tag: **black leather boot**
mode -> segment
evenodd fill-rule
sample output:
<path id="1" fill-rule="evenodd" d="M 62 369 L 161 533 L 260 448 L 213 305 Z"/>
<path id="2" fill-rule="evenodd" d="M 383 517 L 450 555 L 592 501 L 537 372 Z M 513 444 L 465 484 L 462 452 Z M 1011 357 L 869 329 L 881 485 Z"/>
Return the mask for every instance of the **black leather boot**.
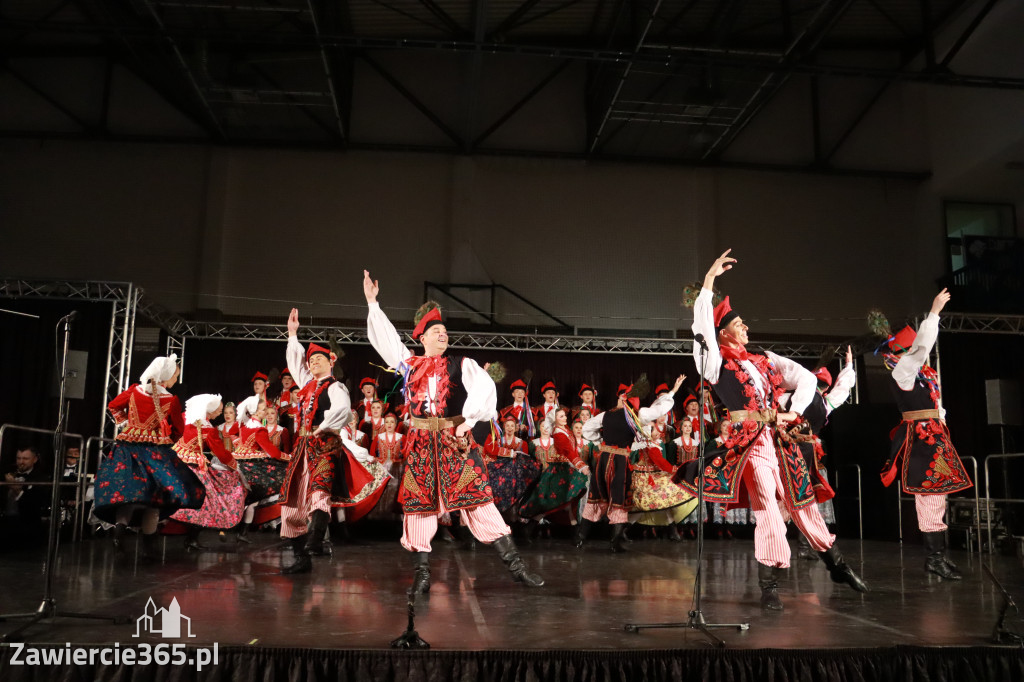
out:
<path id="1" fill-rule="evenodd" d="M 622 543 L 626 544 L 630 544 L 634 541 L 629 537 L 629 533 L 630 525 L 628 524 L 623 524 L 622 539 Z"/>
<path id="2" fill-rule="evenodd" d="M 199 537 L 202 530 L 199 526 L 189 525 L 185 535 L 184 545 L 187 551 L 204 551 L 209 548 L 199 542 Z"/>
<path id="3" fill-rule="evenodd" d="M 815 561 L 817 557 L 805 536 L 802 533 L 797 535 L 797 556 L 801 559 Z"/>
<path id="4" fill-rule="evenodd" d="M 309 534 L 297 537 L 291 540 L 293 550 L 295 557 L 295 562 L 289 566 L 281 570 L 281 575 L 289 575 L 312 572 L 312 561 L 309 553 L 306 549 Z"/>
<path id="5" fill-rule="evenodd" d="M 818 552 L 818 556 L 822 559 L 829 571 L 831 580 L 836 583 L 847 583 L 853 590 L 863 593 L 868 592 L 868 586 L 852 569 L 845 561 L 837 546 L 835 544 L 827 550 L 822 552 Z"/>
<path id="6" fill-rule="evenodd" d="M 669 526 L 668 537 L 669 541 L 678 542 L 682 540 L 682 538 L 676 525 Z"/>
<path id="7" fill-rule="evenodd" d="M 475 551 L 477 547 L 477 541 L 468 527 L 468 526 L 460 524 L 457 528 L 457 535 L 462 545 L 462 548 L 471 551 Z"/>
<path id="8" fill-rule="evenodd" d="M 140 561 L 153 562 L 160 560 L 160 553 L 158 545 L 158 534 L 155 532 L 150 534 L 145 534 L 141 536 L 141 547 L 139 555 Z"/>
<path id="9" fill-rule="evenodd" d="M 962 576 L 954 564 L 946 559 L 946 540 L 944 531 L 922 532 L 926 555 L 925 572 L 931 573 L 948 580 L 961 580 Z"/>
<path id="10" fill-rule="evenodd" d="M 457 541 L 455 537 L 447 526 L 439 526 L 439 529 L 435 536 L 442 541 L 448 543 L 453 543 Z"/>
<path id="11" fill-rule="evenodd" d="M 524 529 L 523 538 L 524 544 L 531 544 L 535 541 L 539 527 L 539 521 L 532 519 L 526 522 Z"/>
<path id="12" fill-rule="evenodd" d="M 779 568 L 758 563 L 758 584 L 761 590 L 761 605 L 764 609 L 779 611 L 783 610 L 783 605 L 777 591 Z"/>
<path id="13" fill-rule="evenodd" d="M 352 535 L 350 531 L 348 521 L 339 521 L 329 524 L 330 532 L 331 544 L 356 544 L 353 539 Z"/>
<path id="14" fill-rule="evenodd" d="M 125 524 L 117 523 L 113 529 L 113 546 L 116 554 L 125 554 L 125 543 L 127 528 Z"/>
<path id="15" fill-rule="evenodd" d="M 494 541 L 493 545 L 516 582 L 521 582 L 530 587 L 539 587 L 544 585 L 544 581 L 539 575 L 528 573 L 525 564 L 520 555 L 511 535 L 505 535 Z"/>
<path id="16" fill-rule="evenodd" d="M 577 525 L 576 532 L 575 543 L 576 549 L 582 549 L 591 529 L 593 522 L 586 519 L 580 519 Z"/>
<path id="17" fill-rule="evenodd" d="M 330 514 L 322 510 L 313 510 L 306 538 L 305 549 L 306 553 L 310 555 L 321 556 L 330 554 L 329 546 L 325 545 L 324 540 L 330 520 Z"/>
<path id="18" fill-rule="evenodd" d="M 610 544 L 612 552 L 619 553 L 627 551 L 624 545 L 625 539 L 625 533 L 627 524 L 612 524 L 612 534 Z"/>
<path id="19" fill-rule="evenodd" d="M 250 529 L 251 525 L 250 523 L 242 523 L 238 534 L 236 538 L 237 542 L 242 543 L 248 544 L 252 544 L 252 540 L 247 537 Z"/>
<path id="20" fill-rule="evenodd" d="M 415 595 L 428 593 L 430 588 L 430 579 L 429 552 L 415 552 L 413 555 L 414 577 L 413 583 L 409 590 L 409 594 Z"/>

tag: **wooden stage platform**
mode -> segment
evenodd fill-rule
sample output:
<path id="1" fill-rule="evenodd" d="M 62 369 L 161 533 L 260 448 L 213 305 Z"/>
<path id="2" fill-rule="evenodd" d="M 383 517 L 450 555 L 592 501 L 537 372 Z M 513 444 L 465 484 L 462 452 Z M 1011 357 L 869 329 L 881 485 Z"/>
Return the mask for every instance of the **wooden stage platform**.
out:
<path id="1" fill-rule="evenodd" d="M 635 665 L 645 679 L 671 679 L 685 671 L 703 670 L 700 677 L 734 677 L 732 666 L 807 679 L 844 679 L 856 669 L 862 679 L 921 679 L 934 674 L 986 674 L 975 679 L 1017 679 L 1024 674 L 1024 660 L 1019 649 L 992 646 L 990 639 L 1003 597 L 982 571 L 980 555 L 952 552 L 965 577 L 959 583 L 924 575 L 922 547 L 841 539 L 840 548 L 872 590 L 863 595 L 831 582 L 822 563 L 795 558 L 780 586 L 784 612 L 761 612 L 752 539 L 706 541 L 704 614 L 709 622 L 747 622 L 749 630 L 718 630 L 728 648 L 713 652 L 703 634 L 685 629 L 626 632 L 625 624 L 685 621 L 692 604 L 697 542 L 636 538 L 626 554 L 611 554 L 606 541 L 592 541 L 580 552 L 566 539 L 545 539 L 520 549 L 530 568 L 548 581 L 543 588 L 531 589 L 512 582 L 493 549 L 479 544 L 474 550 L 436 540 L 432 560 L 432 589 L 417 611 L 417 630 L 433 649 L 425 653 L 394 652 L 387 645 L 406 628 L 405 590 L 411 582 L 411 557 L 393 540 L 365 540 L 336 546 L 332 557 L 316 558 L 313 573 L 289 577 L 278 573 L 291 559 L 290 550 L 272 533 L 253 534 L 254 545 L 222 544 L 211 530 L 202 539 L 213 551 L 185 553 L 179 537 L 167 537 L 164 562 L 135 566 L 132 556 L 116 557 L 107 539 L 94 539 L 61 548 L 55 592 L 59 608 L 121 616 L 130 622 L 120 625 L 60 619 L 34 626 L 23 635 L 26 645 L 82 646 L 171 642 L 199 648 L 217 643 L 229 671 L 175 671 L 166 679 L 246 679 L 244 667 L 261 666 L 270 679 L 341 679 L 365 664 L 372 679 L 439 678 L 431 665 L 446 669 L 453 679 L 466 679 L 466 662 L 475 661 L 472 679 L 635 679 Z M 0 559 L 3 613 L 34 610 L 42 593 L 43 549 L 6 552 Z M 195 637 L 170 640 L 149 632 L 133 637 L 150 597 L 159 608 L 176 600 Z M 143 668 L 82 668 L 53 666 L 53 679 L 143 679 Z M 984 557 L 1010 594 L 1024 598 L 1024 571 L 1017 557 Z M 51 679 L 40 671 L 10 664 L 11 648 L 0 649 L 0 680 Z M 1006 622 L 1011 629 L 1022 631 L 1020 618 Z M 12 629 L 16 621 L 0 622 L 0 633 Z"/>

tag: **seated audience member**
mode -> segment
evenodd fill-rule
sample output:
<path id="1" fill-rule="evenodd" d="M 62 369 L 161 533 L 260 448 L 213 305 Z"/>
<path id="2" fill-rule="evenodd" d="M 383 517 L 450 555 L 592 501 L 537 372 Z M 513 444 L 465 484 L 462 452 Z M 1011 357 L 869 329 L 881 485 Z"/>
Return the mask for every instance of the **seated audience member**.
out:
<path id="1" fill-rule="evenodd" d="M 45 540 L 42 518 L 47 508 L 48 486 L 35 485 L 47 481 L 49 477 L 40 462 L 38 450 L 30 445 L 22 449 L 17 450 L 14 470 L 5 474 L 3 480 L 11 485 L 2 487 L 3 509 L 3 521 L 0 537 L 6 546 L 23 546 Z"/>

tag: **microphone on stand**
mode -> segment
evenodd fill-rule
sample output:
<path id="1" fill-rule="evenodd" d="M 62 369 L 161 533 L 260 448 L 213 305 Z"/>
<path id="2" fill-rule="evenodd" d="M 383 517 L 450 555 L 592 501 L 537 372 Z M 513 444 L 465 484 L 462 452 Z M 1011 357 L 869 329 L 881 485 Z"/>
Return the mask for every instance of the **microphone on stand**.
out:
<path id="1" fill-rule="evenodd" d="M 694 338 L 695 342 L 699 344 L 702 349 L 706 352 L 709 350 L 707 343 L 703 334 L 697 333 Z"/>

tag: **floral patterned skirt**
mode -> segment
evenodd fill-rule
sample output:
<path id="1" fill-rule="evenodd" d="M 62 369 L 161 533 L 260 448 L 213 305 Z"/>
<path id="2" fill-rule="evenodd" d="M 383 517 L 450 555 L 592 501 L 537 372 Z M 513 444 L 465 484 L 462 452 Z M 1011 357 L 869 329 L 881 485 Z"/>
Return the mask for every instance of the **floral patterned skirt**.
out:
<path id="1" fill-rule="evenodd" d="M 370 482 L 366 483 L 359 492 L 345 504 L 339 504 L 336 500 L 332 500 L 332 506 L 345 508 L 346 521 L 353 522 L 365 516 L 378 505 L 392 479 L 388 468 L 375 460 L 363 465 L 366 472 L 372 477 Z"/>
<path id="2" fill-rule="evenodd" d="M 634 512 L 649 512 L 670 509 L 694 501 L 680 519 L 684 518 L 692 511 L 697 500 L 679 486 L 672 482 L 670 473 L 655 469 L 654 471 L 635 470 L 632 477 L 631 488 Z"/>
<path id="3" fill-rule="evenodd" d="M 267 457 L 261 458 L 237 460 L 239 468 L 249 488 L 246 498 L 246 504 L 255 503 L 280 494 L 284 478 L 288 465 L 287 461 Z"/>
<path id="4" fill-rule="evenodd" d="M 577 502 L 588 491 L 588 477 L 566 462 L 557 462 L 550 465 L 542 471 L 535 487 L 523 503 L 519 513 L 522 518 L 530 518 L 555 512 Z"/>
<path id="5" fill-rule="evenodd" d="M 108 523 L 116 523 L 116 507 L 126 504 L 137 504 L 160 509 L 160 518 L 165 518 L 182 508 L 198 509 L 202 504 L 205 496 L 204 485 L 192 470 L 180 460 L 170 445 L 160 445 L 117 441 L 109 456 L 101 461 L 96 479 L 94 511 L 97 517 Z"/>
<path id="6" fill-rule="evenodd" d="M 229 529 L 238 524 L 242 518 L 245 506 L 246 491 L 242 483 L 242 479 L 236 471 L 219 469 L 209 465 L 202 471 L 193 469 L 206 488 L 207 496 L 200 509 L 182 509 L 171 516 L 174 520 L 207 528 Z"/>
<path id="7" fill-rule="evenodd" d="M 534 459 L 527 455 L 519 455 L 513 458 L 500 458 L 487 462 L 487 473 L 495 505 L 500 512 L 506 512 L 517 506 L 523 496 L 537 480 L 541 473 L 541 465 Z"/>
<path id="8" fill-rule="evenodd" d="M 689 501 L 679 506 L 664 510 L 643 512 L 639 513 L 629 513 L 629 522 L 650 526 L 667 526 L 674 525 L 683 521 L 693 512 L 697 505 L 697 500 L 694 498 Z"/>
<path id="9" fill-rule="evenodd" d="M 403 516 L 402 508 L 397 500 L 400 482 L 402 477 L 403 462 L 393 462 L 388 465 L 381 464 L 387 469 L 391 476 L 387 482 L 385 488 L 376 505 L 368 514 L 367 518 L 376 520 L 387 521 L 401 520 Z"/>

